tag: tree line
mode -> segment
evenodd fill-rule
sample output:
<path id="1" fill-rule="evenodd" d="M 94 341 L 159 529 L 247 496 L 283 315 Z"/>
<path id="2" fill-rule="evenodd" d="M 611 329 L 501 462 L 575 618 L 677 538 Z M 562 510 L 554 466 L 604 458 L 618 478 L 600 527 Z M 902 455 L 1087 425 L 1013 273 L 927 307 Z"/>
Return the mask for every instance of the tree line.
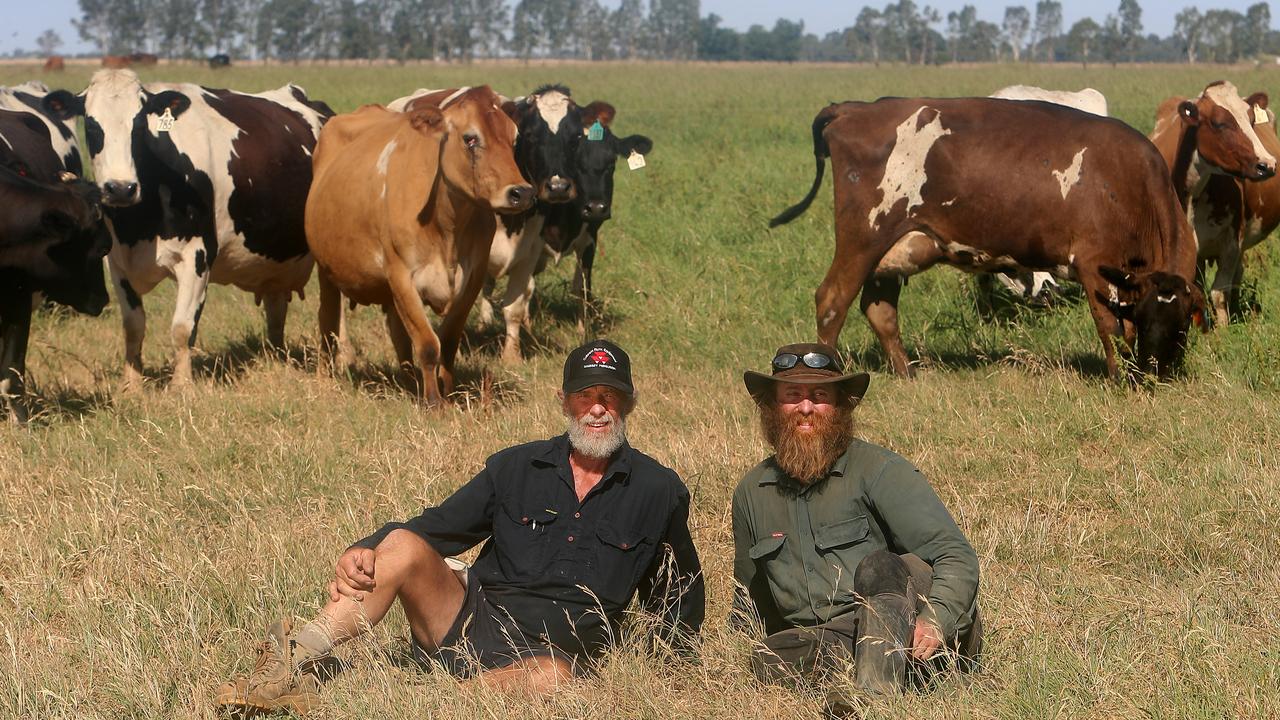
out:
<path id="1" fill-rule="evenodd" d="M 1174 31 L 1168 38 L 1142 32 L 1142 9 L 1137 0 L 1120 0 L 1116 11 L 1099 21 L 1086 17 L 1065 28 L 1060 0 L 1037 0 L 1033 8 L 1022 5 L 1007 6 L 999 23 L 979 17 L 973 4 L 945 15 L 935 8 L 908 0 L 861 8 L 847 28 L 820 36 L 805 32 L 803 22 L 779 18 L 771 29 L 755 24 L 743 33 L 727 26 L 718 14 L 701 15 L 699 0 L 623 0 L 612 9 L 595 0 L 438 0 L 79 0 L 81 16 L 74 21 L 81 38 L 103 53 L 152 52 L 168 58 L 193 58 L 224 52 L 234 57 L 292 61 L 321 59 L 466 60 L 479 57 L 629 59 L 819 61 L 926 64 L 1003 61 L 1154 62 L 1233 62 L 1280 51 L 1280 33 L 1271 30 L 1269 5 L 1262 1 L 1241 12 L 1188 6 L 1176 15 Z M 50 30 L 37 41 L 43 53 L 53 53 L 62 41 Z"/>

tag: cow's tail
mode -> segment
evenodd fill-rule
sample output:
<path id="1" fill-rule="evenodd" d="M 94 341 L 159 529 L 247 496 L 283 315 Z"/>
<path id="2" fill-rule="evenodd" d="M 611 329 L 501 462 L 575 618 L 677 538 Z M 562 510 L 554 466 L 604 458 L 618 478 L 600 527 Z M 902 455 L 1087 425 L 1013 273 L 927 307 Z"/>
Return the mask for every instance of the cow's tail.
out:
<path id="1" fill-rule="evenodd" d="M 831 153 L 824 137 L 824 132 L 828 124 L 838 116 L 838 105 L 833 104 L 822 110 L 815 118 L 812 125 L 812 132 L 816 165 L 815 179 L 809 192 L 800 202 L 784 211 L 770 221 L 769 226 L 773 228 L 790 222 L 807 210 L 817 195 L 823 180 L 825 169 L 825 162 Z"/>

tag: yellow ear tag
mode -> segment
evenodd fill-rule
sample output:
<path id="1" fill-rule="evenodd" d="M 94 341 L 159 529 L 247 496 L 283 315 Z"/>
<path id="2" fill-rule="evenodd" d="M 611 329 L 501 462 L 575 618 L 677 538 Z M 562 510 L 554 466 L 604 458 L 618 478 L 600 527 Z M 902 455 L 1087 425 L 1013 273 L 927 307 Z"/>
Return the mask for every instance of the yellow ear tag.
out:
<path id="1" fill-rule="evenodd" d="M 1253 106 L 1254 118 L 1254 124 L 1266 124 L 1269 120 L 1268 114 L 1266 110 L 1257 106 Z"/>
<path id="2" fill-rule="evenodd" d="M 159 132 L 167 132 L 171 131 L 177 119 L 173 116 L 170 108 L 166 108 L 163 114 L 159 117 L 157 128 Z"/>
<path id="3" fill-rule="evenodd" d="M 628 156 L 627 161 L 629 169 L 634 171 L 646 167 L 646 162 L 644 156 L 634 151 Z"/>

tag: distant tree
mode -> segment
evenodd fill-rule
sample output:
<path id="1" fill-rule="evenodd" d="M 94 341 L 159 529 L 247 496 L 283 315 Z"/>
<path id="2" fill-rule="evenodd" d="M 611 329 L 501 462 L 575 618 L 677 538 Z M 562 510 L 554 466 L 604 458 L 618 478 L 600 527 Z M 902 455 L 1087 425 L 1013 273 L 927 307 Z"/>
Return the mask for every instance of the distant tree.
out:
<path id="1" fill-rule="evenodd" d="M 847 46 L 859 58 L 865 60 L 869 56 L 873 63 L 878 67 L 880 62 L 880 41 L 884 26 L 884 17 L 882 13 L 870 7 L 863 7 L 856 19 L 855 25 L 847 30 L 845 36 Z"/>
<path id="2" fill-rule="evenodd" d="M 943 19 L 939 11 L 931 6 L 925 6 L 919 16 L 919 23 L 918 32 L 921 50 L 919 56 L 920 64 L 926 64 L 935 56 L 936 40 L 940 35 L 932 28 Z"/>
<path id="3" fill-rule="evenodd" d="M 1242 56 L 1254 57 L 1263 51 L 1266 34 L 1270 28 L 1271 22 L 1269 5 L 1263 1 L 1248 7 L 1245 14 L 1245 22 L 1242 28 L 1244 35 L 1242 49 Z"/>
<path id="4" fill-rule="evenodd" d="M 1068 31 L 1067 40 L 1068 46 L 1073 53 L 1080 58 L 1083 66 L 1087 69 L 1091 50 L 1096 44 L 1102 29 L 1093 19 L 1086 17 L 1076 22 Z"/>
<path id="5" fill-rule="evenodd" d="M 215 54 L 219 54 L 235 45 L 235 37 L 242 31 L 240 12 L 241 3 L 236 0 L 201 0 L 199 10 L 199 22 L 202 27 L 205 38 L 212 47 Z"/>
<path id="6" fill-rule="evenodd" d="M 913 62 L 913 50 L 920 27 L 922 25 L 917 6 L 913 0 L 899 0 L 897 4 L 891 3 L 886 6 L 883 12 L 884 21 L 880 45 L 890 51 L 901 51 L 905 62 L 909 64 Z"/>
<path id="7" fill-rule="evenodd" d="M 528 0 L 521 0 L 514 9 L 510 47 L 517 56 L 525 60 L 529 59 L 533 53 L 542 43 L 541 31 L 536 13 L 535 3 Z"/>
<path id="8" fill-rule="evenodd" d="M 978 20 L 973 26 L 970 41 L 978 54 L 976 59 L 998 61 L 1000 57 L 1000 49 L 1002 40 L 1000 27 L 991 22 Z"/>
<path id="9" fill-rule="evenodd" d="M 637 57 L 641 46 L 646 23 L 643 9 L 642 0 L 621 0 L 618 7 L 610 17 L 609 23 L 616 38 L 617 52 L 619 57 L 630 59 Z"/>
<path id="10" fill-rule="evenodd" d="M 1196 61 L 1197 47 L 1204 29 L 1204 18 L 1195 6 L 1185 8 L 1175 16 L 1174 36 L 1183 46 L 1188 63 L 1194 64 Z"/>
<path id="11" fill-rule="evenodd" d="M 696 47 L 700 21 L 699 0 L 650 0 L 649 27 L 656 51 L 659 57 L 670 59 L 688 59 L 698 56 Z"/>
<path id="12" fill-rule="evenodd" d="M 589 60 L 599 60 L 612 57 L 614 53 L 612 32 L 609 26 L 609 12 L 596 0 L 581 0 L 575 26 L 575 31 L 578 37 L 578 45 L 582 55 Z"/>
<path id="13" fill-rule="evenodd" d="M 1203 26 L 1203 42 L 1213 62 L 1226 63 L 1233 62 L 1237 59 L 1239 51 L 1238 39 L 1242 35 L 1240 28 L 1246 17 L 1236 11 L 1216 9 L 1207 11 L 1204 15 Z"/>
<path id="14" fill-rule="evenodd" d="M 1062 32 L 1062 4 L 1056 0 L 1039 0 L 1036 5 L 1036 11 L 1034 28 L 1035 42 L 1032 44 L 1040 49 L 1042 57 L 1046 57 L 1051 63 L 1055 58 L 1055 42 Z"/>
<path id="15" fill-rule="evenodd" d="M 957 62 L 960 56 L 961 45 L 970 39 L 974 25 L 977 21 L 976 8 L 972 5 L 964 5 L 960 11 L 947 13 L 947 36 L 952 62 Z"/>
<path id="16" fill-rule="evenodd" d="M 1029 29 L 1031 25 L 1031 17 L 1029 11 L 1024 6 L 1010 6 L 1005 9 L 1003 28 L 1005 41 L 1011 49 L 1013 62 L 1018 62 Z"/>
<path id="17" fill-rule="evenodd" d="M 1115 67 L 1125 47 L 1125 38 L 1121 29 L 1120 19 L 1113 15 L 1108 15 L 1099 33 L 1098 40 L 1098 46 L 1104 58 Z"/>
<path id="18" fill-rule="evenodd" d="M 36 39 L 36 43 L 39 48 L 42 55 L 46 56 L 50 56 L 55 54 L 59 46 L 63 45 L 63 41 L 59 34 L 53 29 L 47 29 Z"/>
<path id="19" fill-rule="evenodd" d="M 737 60 L 742 57 L 741 36 L 737 32 L 730 28 L 721 27 L 722 18 L 715 13 L 711 13 L 700 21 L 699 39 L 698 50 L 700 59 L 715 61 Z"/>
<path id="20" fill-rule="evenodd" d="M 1120 0 L 1119 11 L 1119 34 L 1123 48 L 1127 51 L 1129 62 L 1133 62 L 1141 36 L 1142 26 L 1141 20 L 1142 10 L 1137 0 Z"/>

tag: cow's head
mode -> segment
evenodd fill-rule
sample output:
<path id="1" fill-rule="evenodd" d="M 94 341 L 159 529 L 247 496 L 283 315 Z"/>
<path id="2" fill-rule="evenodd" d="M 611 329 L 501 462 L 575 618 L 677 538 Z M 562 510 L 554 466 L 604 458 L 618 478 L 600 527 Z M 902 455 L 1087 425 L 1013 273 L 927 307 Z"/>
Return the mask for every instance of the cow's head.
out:
<path id="1" fill-rule="evenodd" d="M 583 137 L 575 157 L 574 173 L 579 185 L 583 218 L 589 221 L 602 221 L 610 218 L 613 189 L 613 174 L 619 157 L 629 157 L 633 152 L 644 156 L 651 151 L 653 142 L 647 137 L 638 134 L 620 138 L 613 134 L 610 127 L 616 113 L 614 107 L 606 102 L 596 101 L 578 110 Z M 592 129 L 598 122 L 600 127 L 593 133 Z"/>
<path id="2" fill-rule="evenodd" d="M 140 201 L 142 190 L 136 162 L 136 154 L 140 147 L 159 135 L 163 116 L 168 112 L 175 120 L 190 107 L 191 100 L 181 92 L 170 90 L 152 94 L 143 88 L 136 74 L 129 70 L 100 70 L 94 74 L 88 87 L 79 96 L 63 91 L 55 91 L 44 97 L 44 108 L 62 121 L 78 115 L 84 116 L 86 138 L 96 180 L 103 191 L 103 205 L 119 207 L 134 205 Z"/>
<path id="3" fill-rule="evenodd" d="M 545 203 L 559 204 L 572 201 L 578 194 L 573 175 L 574 155 L 583 135 L 578 113 L 579 109 L 570 97 L 569 89 L 558 84 L 538 88 L 533 94 L 517 101 L 510 101 L 503 107 L 518 126 L 519 132 L 515 150 L 517 162 L 524 175 L 535 187 L 538 200 Z"/>
<path id="4" fill-rule="evenodd" d="M 429 116 L 418 117 L 415 113 L 436 109 L 445 134 L 441 154 L 441 168 L 445 180 L 450 186 L 501 213 L 521 212 L 531 207 L 534 200 L 534 189 L 523 179 L 514 157 L 517 128 L 501 107 L 502 99 L 486 85 L 452 92 L 439 102 L 438 106 L 415 102 L 410 111 L 415 123 L 432 121 Z"/>
<path id="5" fill-rule="evenodd" d="M 1266 111 L 1268 100 L 1265 93 L 1255 93 L 1246 100 L 1241 98 L 1235 86 L 1228 82 L 1220 81 L 1209 85 L 1198 99 L 1181 102 L 1177 109 L 1183 123 L 1196 129 L 1196 149 L 1201 161 L 1212 172 L 1219 172 L 1250 180 L 1261 180 L 1273 176 L 1276 171 L 1276 158 L 1265 148 L 1254 129 L 1254 107 Z"/>
<path id="6" fill-rule="evenodd" d="M 1193 320 L 1204 330 L 1205 299 L 1201 290 L 1180 276 L 1162 271 L 1135 273 L 1108 266 L 1101 266 L 1098 273 L 1116 289 L 1111 296 L 1103 299 L 1118 319 L 1131 323 L 1135 330 L 1135 336 L 1127 339 L 1131 344 L 1136 372 L 1153 373 L 1163 381 L 1180 367 L 1186 350 L 1188 329 Z"/>

